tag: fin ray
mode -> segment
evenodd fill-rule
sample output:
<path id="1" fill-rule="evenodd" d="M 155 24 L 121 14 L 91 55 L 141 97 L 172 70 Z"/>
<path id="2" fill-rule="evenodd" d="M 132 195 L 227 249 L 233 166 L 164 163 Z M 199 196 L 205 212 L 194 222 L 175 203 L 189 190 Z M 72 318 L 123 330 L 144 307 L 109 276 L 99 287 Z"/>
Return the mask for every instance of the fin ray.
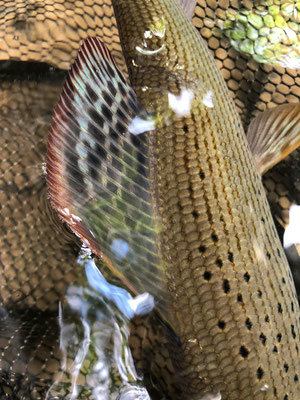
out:
<path id="1" fill-rule="evenodd" d="M 300 105 L 298 104 L 286 104 L 267 110 L 256 117 L 249 126 L 247 133 L 247 138 L 255 160 L 256 165 L 260 173 L 263 174 L 269 169 L 283 159 L 300 145 Z"/>
<path id="2" fill-rule="evenodd" d="M 197 2 L 197 0 L 178 0 L 179 3 L 183 9 L 186 15 L 189 19 L 192 19 L 194 15 L 195 9 Z"/>
<path id="3" fill-rule="evenodd" d="M 48 146 L 47 167 L 47 179 L 52 203 L 62 217 L 76 234 L 86 243 L 135 294 L 149 291 L 159 303 L 161 312 L 165 303 L 165 287 L 163 267 L 159 251 L 159 226 L 151 196 L 149 145 L 149 132 L 135 134 L 130 132 L 129 127 L 134 118 L 141 116 L 144 122 L 147 117 L 135 94 L 122 75 L 104 44 L 98 38 L 90 38 L 84 41 L 68 77 L 54 114 Z"/>

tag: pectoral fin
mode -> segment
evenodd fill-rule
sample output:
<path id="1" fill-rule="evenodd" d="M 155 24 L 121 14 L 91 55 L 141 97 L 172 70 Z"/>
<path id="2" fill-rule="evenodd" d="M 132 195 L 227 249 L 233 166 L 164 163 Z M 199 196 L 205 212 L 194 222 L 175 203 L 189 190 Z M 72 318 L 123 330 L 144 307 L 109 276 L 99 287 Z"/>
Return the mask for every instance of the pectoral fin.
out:
<path id="1" fill-rule="evenodd" d="M 263 174 L 297 148 L 300 144 L 300 104 L 286 104 L 268 110 L 262 113 L 252 121 L 248 128 L 247 137 L 249 144 L 253 154 L 258 171 Z"/>
<path id="2" fill-rule="evenodd" d="M 70 227 L 90 248 L 125 284 L 135 294 L 150 292 L 162 308 L 166 298 L 163 267 L 158 246 L 160 224 L 155 215 L 151 194 L 149 144 L 150 130 L 154 128 L 153 118 L 144 111 L 133 90 L 127 83 L 104 44 L 97 38 L 88 38 L 83 44 L 68 77 L 55 112 L 48 145 L 47 170 L 47 179 L 51 201 L 62 218 Z"/>
<path id="3" fill-rule="evenodd" d="M 185 13 L 189 19 L 192 19 L 193 15 L 194 17 L 195 8 L 197 1 L 198 0 L 178 0 L 179 3 L 182 7 Z"/>

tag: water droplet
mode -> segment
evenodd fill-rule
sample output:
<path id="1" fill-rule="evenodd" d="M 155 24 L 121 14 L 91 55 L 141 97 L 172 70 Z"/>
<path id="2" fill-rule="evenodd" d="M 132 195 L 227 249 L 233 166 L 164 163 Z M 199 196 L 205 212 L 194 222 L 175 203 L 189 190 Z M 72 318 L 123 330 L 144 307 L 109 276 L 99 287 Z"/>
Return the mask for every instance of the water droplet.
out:
<path id="1" fill-rule="evenodd" d="M 268 390 L 269 388 L 270 387 L 266 384 L 264 385 L 263 386 L 260 390 L 264 392 Z"/>

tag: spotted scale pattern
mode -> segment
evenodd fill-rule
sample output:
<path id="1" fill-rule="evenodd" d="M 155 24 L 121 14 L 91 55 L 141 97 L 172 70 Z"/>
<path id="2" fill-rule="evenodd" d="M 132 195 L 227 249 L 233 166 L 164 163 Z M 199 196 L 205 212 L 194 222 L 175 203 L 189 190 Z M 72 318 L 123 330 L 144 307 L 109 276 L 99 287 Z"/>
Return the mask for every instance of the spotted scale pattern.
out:
<path id="1" fill-rule="evenodd" d="M 182 345 L 179 351 L 170 351 L 181 378 L 185 398 L 196 399 L 203 393 L 220 391 L 223 399 L 297 399 L 299 392 L 299 312 L 294 285 L 285 256 L 279 242 L 261 182 L 253 163 L 236 110 L 225 85 L 205 44 L 190 25 L 174 2 L 154 0 L 150 3 L 142 0 L 137 8 L 134 0 L 118 1 L 114 3 L 131 81 L 141 102 L 147 110 L 164 110 L 166 98 L 154 88 L 163 87 L 168 92 L 177 94 L 191 80 L 205 82 L 212 90 L 213 107 L 207 107 L 202 101 L 202 91 L 196 92 L 189 116 L 183 117 L 174 114 L 171 124 L 161 124 L 156 131 L 155 154 L 157 161 L 157 204 L 164 221 L 162 234 L 163 252 L 167 267 L 166 279 L 172 300 L 176 330 Z M 138 51 L 136 45 L 147 30 L 166 19 L 164 35 L 147 39 L 144 45 L 148 51 L 162 49 L 151 57 Z M 175 72 L 177 79 L 164 81 Z M 145 86 L 150 87 L 148 91 L 141 90 Z M 267 341 L 260 339 L 262 333 Z"/>
<path id="2" fill-rule="evenodd" d="M 215 55 L 234 98 L 235 103 L 239 108 L 241 115 L 245 115 L 244 100 L 248 101 L 246 107 L 251 109 L 250 102 L 256 111 L 286 101 L 294 102 L 299 97 L 297 71 L 280 68 L 270 68 L 266 66 L 259 66 L 244 56 L 240 56 L 235 50 L 229 48 L 223 40 L 213 35 L 212 25 L 216 14 L 219 16 L 220 9 L 216 11 L 216 7 L 225 10 L 229 7 L 237 7 L 237 3 L 232 1 L 229 5 L 225 2 L 200 1 L 194 19 L 194 23 L 208 43 L 211 50 Z M 50 41 L 49 36 L 45 36 L 43 40 L 31 41 L 29 36 L 24 38 L 22 47 L 20 41 L 19 28 L 22 22 L 38 20 L 37 15 L 44 14 L 43 29 L 36 29 L 39 25 L 32 23 L 31 28 L 23 31 L 32 35 L 49 32 L 46 28 L 51 25 L 49 18 L 63 18 L 65 27 L 71 26 L 74 18 L 74 13 L 79 15 L 82 9 L 87 11 L 87 19 L 90 11 L 90 2 L 76 2 L 73 15 L 69 15 L 72 1 L 66 2 L 48 0 L 38 2 L 39 10 L 35 15 L 30 1 L 6 1 L 0 2 L 2 14 L 8 22 L 0 25 L 0 31 L 10 25 L 10 32 L 4 33 L 4 37 L 8 39 L 7 46 L 10 52 L 9 57 L 19 59 L 19 49 L 22 48 L 22 60 L 28 60 L 35 53 L 35 59 L 40 60 L 42 55 L 46 55 L 48 60 L 53 64 L 68 68 L 71 57 L 68 48 L 65 52 L 52 51 L 48 45 Z M 294 201 L 299 202 L 298 161 L 299 155 L 294 154 L 268 174 L 265 181 L 274 212 L 283 227 L 287 224 L 289 204 Z M 52 84 L 46 89 L 40 84 L 36 85 L 24 80 L 20 91 L 17 82 L 13 88 L 6 81 L 1 83 L 1 93 L 6 93 L 5 100 L 2 107 L 8 110 L 10 117 L 7 128 L 14 136 L 16 127 L 14 121 L 18 119 L 24 122 L 24 115 L 30 115 L 30 102 L 34 93 L 42 93 L 42 99 L 51 99 L 51 93 Z M 59 44 L 60 40 L 72 46 L 78 47 L 81 35 L 86 35 L 85 30 L 76 27 L 73 31 L 74 39 L 68 34 L 68 29 L 60 32 L 60 38 L 56 40 L 58 24 L 52 24 L 55 29 L 50 30 L 55 42 Z M 109 7 L 103 7 L 104 18 L 95 17 L 97 28 L 103 24 L 106 34 L 105 41 L 110 46 L 114 43 L 115 35 L 111 36 L 112 28 L 112 15 Z M 6 224 L 10 220 L 12 225 L 16 225 L 16 232 L 30 232 L 32 224 L 15 224 L 16 215 L 12 216 L 16 208 L 14 204 L 11 217 L 7 215 Z M 21 212 L 18 216 L 25 215 L 30 208 L 34 209 L 35 200 L 25 203 L 23 197 L 13 196 L 19 203 L 18 210 L 24 205 L 26 212 Z M 8 261 L 17 256 L 23 271 L 23 264 L 19 255 L 10 253 L 2 259 L 8 273 L 15 264 Z M 50 106 L 45 110 L 42 106 L 43 102 L 40 98 L 35 104 L 36 116 L 50 115 Z M 20 173 L 16 170 L 10 169 L 11 174 L 3 171 L 7 183 L 20 179 Z M 9 140 L 6 148 L 9 153 L 13 148 L 13 157 L 24 158 L 20 149 L 15 150 Z M 34 280 L 32 271 L 21 274 L 27 279 Z M 2 205 L 6 204 L 7 199 L 7 193 L 1 192 Z M 16 107 L 24 113 L 21 117 L 14 118 Z M 25 236 L 17 235 L 10 238 L 12 243 Z M 54 6 L 51 14 L 45 13 L 47 8 Z M 27 252 L 31 266 L 35 263 Z M 5 293 L 9 295 L 15 293 L 14 289 Z M 88 29 L 91 35 L 93 25 L 89 25 Z M 21 103 L 29 108 L 25 110 L 20 106 Z M 45 268 L 51 264 L 48 256 L 48 264 L 44 263 Z M 43 149 L 39 149 L 39 153 L 42 158 Z M 28 240 L 34 236 L 27 234 Z M 137 334 L 137 342 L 142 338 Z M 44 51 L 39 47 L 42 42 Z M 55 276 L 59 277 L 61 273 L 57 272 Z M 45 238 L 54 237 L 47 234 Z M 22 277 L 11 272 L 13 276 Z M 18 46 L 11 40 L 13 37 Z M 27 15 L 27 10 L 33 13 Z M 38 87 L 44 88 L 39 92 Z M 16 5 L 19 9 L 15 13 Z M 31 50 L 34 46 L 38 50 Z M 50 241 L 45 239 L 45 244 Z M 71 54 L 75 55 L 75 49 Z M 39 259 L 35 259 L 39 265 Z M 13 382 L 11 388 L 15 387 Z"/>
<path id="3" fill-rule="evenodd" d="M 112 5 L 110 0 L 99 0 L 95 2 L 88 0 L 71 0 L 67 2 L 60 0 L 43 0 L 36 3 L 30 0 L 17 1 L 0 1 L 0 60 L 12 59 L 26 61 L 43 61 L 60 68 L 68 69 L 78 50 L 81 41 L 89 35 L 101 37 L 111 51 L 118 63 L 119 68 L 126 73 L 127 69 L 123 58 Z M 226 18 L 226 14 L 232 10 L 236 11 L 242 6 L 251 9 L 253 3 L 249 0 L 240 1 L 212 0 L 198 0 L 193 19 L 193 24 L 207 43 L 221 71 L 241 117 L 245 128 L 258 113 L 281 104 L 299 102 L 300 95 L 298 71 L 293 69 L 280 66 L 272 66 L 265 64 L 259 64 L 249 57 L 239 53 L 231 47 L 228 41 L 218 29 Z M 272 181 L 272 186 L 284 187 L 285 196 L 273 191 L 268 196 L 274 214 L 282 229 L 286 227 L 289 221 L 289 208 L 291 204 L 299 204 L 298 199 L 300 195 L 296 177 L 289 174 L 283 178 L 278 178 L 276 173 L 269 171 L 266 178 L 267 182 Z M 292 159 L 300 159 L 296 150 L 293 157 L 282 163 L 280 174 L 285 175 L 285 170 L 294 168 Z"/>

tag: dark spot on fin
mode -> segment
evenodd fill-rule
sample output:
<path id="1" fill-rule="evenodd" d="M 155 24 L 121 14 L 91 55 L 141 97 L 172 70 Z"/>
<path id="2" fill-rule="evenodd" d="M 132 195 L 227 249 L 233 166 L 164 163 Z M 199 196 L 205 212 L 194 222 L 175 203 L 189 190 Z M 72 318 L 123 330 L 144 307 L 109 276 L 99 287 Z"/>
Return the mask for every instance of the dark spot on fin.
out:
<path id="1" fill-rule="evenodd" d="M 87 83 L 86 88 L 87 95 L 89 96 L 92 102 L 94 102 L 98 100 L 98 96 L 96 92 L 94 90 L 90 85 L 91 84 Z"/>

